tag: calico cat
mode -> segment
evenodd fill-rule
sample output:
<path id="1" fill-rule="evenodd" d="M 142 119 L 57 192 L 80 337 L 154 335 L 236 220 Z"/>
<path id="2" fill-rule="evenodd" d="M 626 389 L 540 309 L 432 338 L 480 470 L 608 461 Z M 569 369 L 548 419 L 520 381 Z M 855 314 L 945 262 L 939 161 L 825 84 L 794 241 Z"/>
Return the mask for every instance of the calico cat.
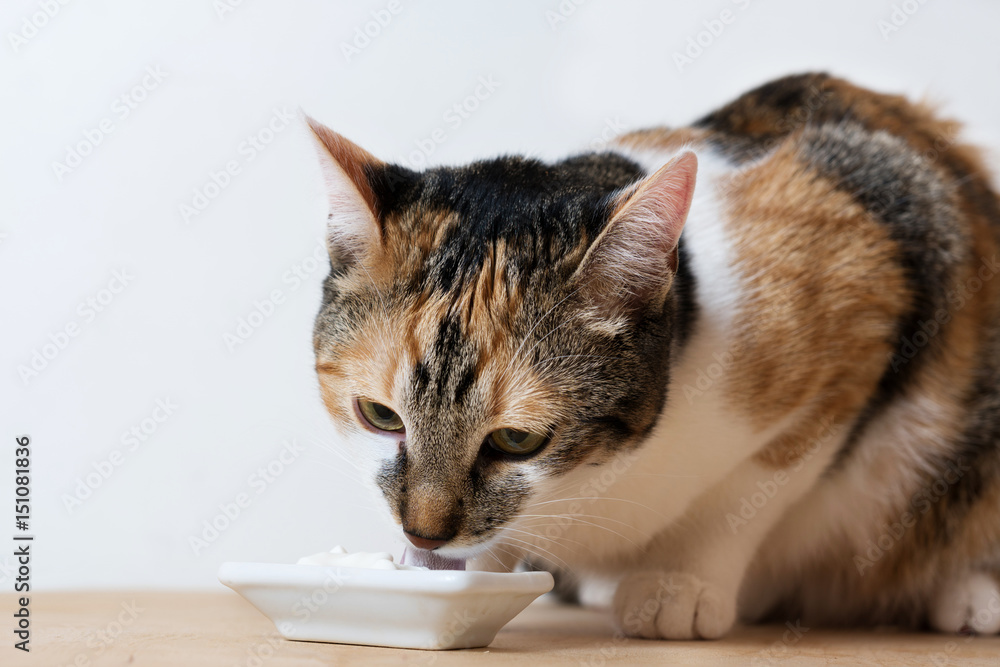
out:
<path id="1" fill-rule="evenodd" d="M 977 151 L 957 141 L 958 125 L 900 97 L 878 94 L 821 73 L 776 79 L 684 128 L 640 130 L 620 137 L 609 149 L 549 163 L 513 156 L 418 172 L 383 161 L 311 119 L 329 196 L 328 236 L 331 265 L 315 327 L 316 365 L 324 404 L 395 522 L 414 546 L 453 558 L 475 558 L 480 568 L 508 570 L 525 561 L 580 578 L 614 581 L 613 612 L 621 630 L 631 636 L 676 639 L 721 637 L 739 619 L 799 618 L 806 624 L 881 624 L 994 633 L 1000 630 L 1000 279 L 1000 205 Z"/>

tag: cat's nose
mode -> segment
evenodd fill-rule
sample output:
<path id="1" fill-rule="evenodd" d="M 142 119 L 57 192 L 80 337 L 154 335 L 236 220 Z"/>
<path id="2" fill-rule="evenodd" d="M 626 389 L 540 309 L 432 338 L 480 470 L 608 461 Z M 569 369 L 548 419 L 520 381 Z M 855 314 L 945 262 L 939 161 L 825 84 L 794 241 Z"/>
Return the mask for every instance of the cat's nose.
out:
<path id="1" fill-rule="evenodd" d="M 404 530 L 404 533 L 408 539 L 415 547 L 428 550 L 432 550 L 445 544 L 450 540 L 452 536 L 442 539 L 428 538 L 422 537 Z"/>

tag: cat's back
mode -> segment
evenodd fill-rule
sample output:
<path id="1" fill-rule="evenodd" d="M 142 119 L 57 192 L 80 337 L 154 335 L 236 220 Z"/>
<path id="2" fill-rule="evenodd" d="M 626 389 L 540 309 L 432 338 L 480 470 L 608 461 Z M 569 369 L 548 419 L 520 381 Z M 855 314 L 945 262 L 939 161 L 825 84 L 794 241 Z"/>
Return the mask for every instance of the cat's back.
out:
<path id="1" fill-rule="evenodd" d="M 793 554 L 843 551 L 812 566 L 827 573 L 814 581 L 835 582 L 854 577 L 852 555 L 878 534 L 878 526 L 907 509 L 910 498 L 958 460 L 970 469 L 905 536 L 906 543 L 874 566 L 882 575 L 863 580 L 870 593 L 834 605 L 835 591 L 814 590 L 814 605 L 840 616 L 877 614 L 885 581 L 897 578 L 914 592 L 954 565 L 985 556 L 975 545 L 1000 543 L 1000 416 L 1000 280 L 1000 205 L 977 149 L 959 142 L 959 125 L 901 97 L 872 92 L 824 74 L 807 74 L 779 79 L 747 93 L 685 128 L 644 130 L 621 137 L 620 144 L 631 151 L 672 153 L 688 147 L 722 161 L 728 170 L 715 179 L 734 273 L 739 276 L 728 392 L 734 409 L 752 415 L 762 428 L 781 419 L 798 419 L 798 426 L 754 457 L 779 469 L 819 427 L 842 427 L 849 433 L 831 460 L 831 474 L 791 515 L 765 551 L 775 569 L 803 567 Z M 886 513 L 862 520 L 874 488 Z M 917 566 L 936 548 L 939 572 Z M 830 533 L 847 536 L 841 546 L 831 546 Z M 888 481 L 884 471 L 900 471 Z"/>
<path id="2" fill-rule="evenodd" d="M 714 183 L 725 223 L 725 240 L 740 286 L 733 330 L 745 332 L 732 343 L 745 362 L 733 368 L 732 390 L 764 425 L 827 396 L 819 412 L 846 421 L 861 407 L 855 402 L 876 394 L 884 403 L 903 391 L 937 350 L 947 348 L 963 376 L 974 373 L 974 357 L 985 350 L 987 332 L 996 327 L 1000 294 L 991 283 L 968 296 L 970 307 L 955 308 L 955 293 L 976 276 L 982 260 L 997 253 L 1000 209 L 976 150 L 957 142 L 958 124 L 936 118 L 929 110 L 902 97 L 878 94 L 824 74 L 805 74 L 776 80 L 749 92 L 685 128 L 644 130 L 623 136 L 618 142 L 631 152 L 668 154 L 689 147 L 727 166 Z M 927 324 L 943 318 L 954 321 L 931 339 L 923 340 Z M 852 392 L 837 391 L 833 385 L 854 387 Z M 912 354 L 914 337 L 924 343 Z"/>
<path id="3" fill-rule="evenodd" d="M 784 77 L 756 88 L 694 122 L 691 126 L 677 129 L 655 128 L 625 134 L 616 141 L 622 146 L 643 151 L 674 151 L 686 146 L 710 147 L 732 165 L 749 171 L 792 154 L 798 170 L 811 171 L 814 177 L 826 179 L 833 188 L 844 192 L 875 217 L 890 224 L 914 224 L 913 220 L 900 220 L 906 215 L 931 218 L 926 226 L 947 224 L 938 218 L 957 212 L 940 210 L 950 203 L 977 233 L 1000 234 L 1000 205 L 978 149 L 959 142 L 960 123 L 939 117 L 927 105 L 914 103 L 902 96 L 874 92 L 820 72 Z"/>

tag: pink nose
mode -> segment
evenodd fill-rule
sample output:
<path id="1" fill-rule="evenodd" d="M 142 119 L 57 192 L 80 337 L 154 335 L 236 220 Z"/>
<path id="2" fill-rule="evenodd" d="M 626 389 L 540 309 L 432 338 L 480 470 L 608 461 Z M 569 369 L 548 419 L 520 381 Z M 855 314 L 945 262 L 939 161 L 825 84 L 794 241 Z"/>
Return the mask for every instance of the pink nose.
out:
<path id="1" fill-rule="evenodd" d="M 404 532 L 407 538 L 415 547 L 428 550 L 432 550 L 447 543 L 449 539 L 430 539 L 418 536 L 405 531 Z"/>

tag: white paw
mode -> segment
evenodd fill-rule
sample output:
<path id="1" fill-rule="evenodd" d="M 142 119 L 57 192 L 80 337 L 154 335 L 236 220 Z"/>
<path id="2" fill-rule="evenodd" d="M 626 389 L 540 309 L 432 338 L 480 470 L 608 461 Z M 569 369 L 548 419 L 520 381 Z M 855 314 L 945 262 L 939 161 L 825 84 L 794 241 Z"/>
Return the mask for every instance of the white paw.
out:
<path id="1" fill-rule="evenodd" d="M 673 572 L 647 571 L 627 575 L 619 585 L 614 598 L 615 616 L 621 630 L 629 636 L 656 639 L 711 639 L 720 637 L 727 633 L 734 623 L 736 613 L 735 594 L 729 594 L 717 586 L 706 582 L 691 574 Z"/>
<path id="2" fill-rule="evenodd" d="M 971 572 L 951 581 L 940 589 L 930 609 L 930 620 L 933 627 L 942 632 L 954 632 L 970 631 L 980 634 L 995 634 L 1000 632 L 1000 587 L 993 578 L 983 573 Z"/>

